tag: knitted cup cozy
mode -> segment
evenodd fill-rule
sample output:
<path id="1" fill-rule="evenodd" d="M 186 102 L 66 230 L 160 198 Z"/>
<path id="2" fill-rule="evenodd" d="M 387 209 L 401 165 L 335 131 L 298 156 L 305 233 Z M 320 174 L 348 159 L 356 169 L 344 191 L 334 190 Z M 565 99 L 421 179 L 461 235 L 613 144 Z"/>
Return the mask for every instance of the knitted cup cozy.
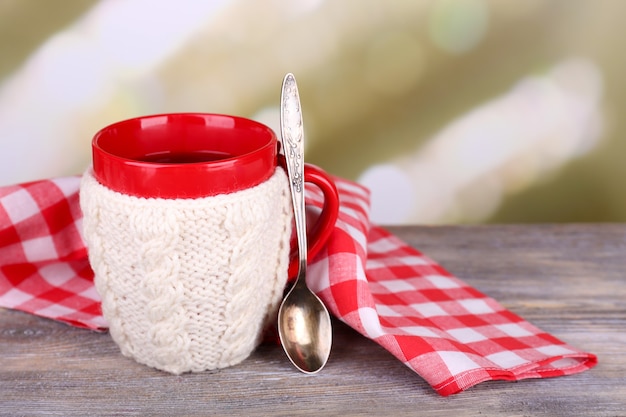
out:
<path id="1" fill-rule="evenodd" d="M 243 361 L 258 345 L 268 318 L 274 317 L 286 284 L 289 258 L 292 215 L 286 173 L 278 167 L 270 179 L 254 187 L 232 193 L 195 199 L 175 199 L 141 198 L 115 192 L 97 182 L 91 169 L 86 172 L 81 182 L 80 203 L 84 215 L 83 228 L 91 265 L 95 273 L 95 285 L 102 299 L 103 314 L 110 326 L 110 333 L 123 354 L 149 366 L 176 374 L 227 367 Z"/>

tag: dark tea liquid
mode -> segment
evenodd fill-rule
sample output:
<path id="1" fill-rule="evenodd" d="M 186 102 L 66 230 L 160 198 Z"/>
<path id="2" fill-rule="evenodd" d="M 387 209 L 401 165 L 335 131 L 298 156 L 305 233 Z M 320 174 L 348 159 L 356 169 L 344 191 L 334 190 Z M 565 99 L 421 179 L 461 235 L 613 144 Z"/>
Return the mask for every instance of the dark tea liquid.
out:
<path id="1" fill-rule="evenodd" d="M 145 162 L 173 164 L 195 163 L 217 161 L 233 157 L 234 155 L 225 152 L 215 151 L 205 151 L 183 152 L 180 153 L 168 151 L 158 152 L 146 155 L 136 158 L 138 160 Z"/>

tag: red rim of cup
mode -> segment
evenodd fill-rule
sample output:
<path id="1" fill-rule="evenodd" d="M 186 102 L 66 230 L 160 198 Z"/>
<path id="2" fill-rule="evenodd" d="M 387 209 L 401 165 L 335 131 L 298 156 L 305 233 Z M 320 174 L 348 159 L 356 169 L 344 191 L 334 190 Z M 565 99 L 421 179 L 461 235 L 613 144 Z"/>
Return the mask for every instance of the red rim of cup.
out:
<path id="1" fill-rule="evenodd" d="M 97 180 L 106 187 L 118 192 L 139 197 L 172 199 L 181 198 L 199 198 L 238 191 L 255 186 L 271 177 L 277 165 L 277 139 L 275 133 L 268 126 L 252 120 L 236 116 L 202 113 L 174 113 L 139 117 L 118 122 L 103 128 L 92 139 L 93 172 Z M 177 153 L 192 153 L 211 151 L 224 152 L 233 156 L 218 160 L 183 163 L 171 163 L 153 162 L 142 160 L 148 155 L 167 151 Z"/>

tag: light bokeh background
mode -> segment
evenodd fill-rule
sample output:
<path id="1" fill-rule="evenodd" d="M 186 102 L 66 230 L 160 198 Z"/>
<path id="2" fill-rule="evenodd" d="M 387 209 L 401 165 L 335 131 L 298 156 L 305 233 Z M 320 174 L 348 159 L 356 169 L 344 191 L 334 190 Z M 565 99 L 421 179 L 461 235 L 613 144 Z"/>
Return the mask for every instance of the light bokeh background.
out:
<path id="1" fill-rule="evenodd" d="M 82 173 L 89 164 L 91 136 L 106 124 L 143 114 L 190 111 L 238 114 L 264 122 L 278 130 L 280 85 L 286 71 L 296 74 L 302 102 L 307 140 L 306 159 L 334 174 L 361 182 L 372 190 L 372 220 L 384 224 L 420 223 L 626 222 L 626 198 L 624 187 L 626 144 L 626 55 L 623 51 L 625 0 L 264 0 L 161 1 L 149 0 L 0 0 L 0 185 Z"/>

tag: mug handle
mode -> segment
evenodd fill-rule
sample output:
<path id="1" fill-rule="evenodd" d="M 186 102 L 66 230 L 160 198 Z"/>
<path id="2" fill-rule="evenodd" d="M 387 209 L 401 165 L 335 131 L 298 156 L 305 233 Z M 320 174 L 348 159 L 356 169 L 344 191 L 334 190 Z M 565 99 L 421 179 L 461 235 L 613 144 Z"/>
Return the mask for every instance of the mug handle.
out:
<path id="1" fill-rule="evenodd" d="M 335 183 L 329 175 L 317 166 L 305 162 L 304 167 L 304 180 L 317 186 L 322 192 L 324 196 L 324 202 L 321 213 L 314 224 L 307 230 L 307 240 L 308 246 L 307 259 L 311 260 L 319 253 L 328 240 L 334 228 L 339 212 L 339 198 L 337 189 Z M 293 248 L 290 254 L 290 259 L 288 273 L 288 281 L 292 282 L 295 278 L 298 272 L 299 263 L 298 258 L 297 249 Z M 279 164 L 286 172 L 286 167 L 283 155 L 279 155 Z"/>

